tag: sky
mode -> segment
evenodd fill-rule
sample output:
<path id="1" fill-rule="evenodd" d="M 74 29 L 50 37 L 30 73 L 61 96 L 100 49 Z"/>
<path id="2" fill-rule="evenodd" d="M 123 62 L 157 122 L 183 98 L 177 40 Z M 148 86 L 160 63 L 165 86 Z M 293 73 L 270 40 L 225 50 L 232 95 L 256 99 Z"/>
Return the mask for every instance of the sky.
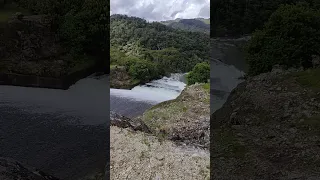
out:
<path id="1" fill-rule="evenodd" d="M 193 18 L 210 18 L 210 0 L 110 0 L 111 5 L 110 10 L 111 10 L 110 14 L 125 14 L 130 16 L 134 16 L 138 17 L 143 18 L 149 21 L 159 21 L 170 20 L 180 18 L 186 19 Z"/>

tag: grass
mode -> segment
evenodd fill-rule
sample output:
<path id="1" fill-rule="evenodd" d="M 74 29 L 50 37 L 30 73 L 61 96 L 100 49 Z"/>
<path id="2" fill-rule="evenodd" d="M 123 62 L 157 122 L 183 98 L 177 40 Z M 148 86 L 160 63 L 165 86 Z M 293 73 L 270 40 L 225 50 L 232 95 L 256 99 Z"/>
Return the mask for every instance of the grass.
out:
<path id="1" fill-rule="evenodd" d="M 306 88 L 310 88 L 316 90 L 320 90 L 320 68 L 316 68 L 318 69 L 310 69 L 305 71 L 299 72 L 294 74 L 294 76 L 299 84 L 304 87 Z"/>
<path id="2" fill-rule="evenodd" d="M 202 84 L 204 85 L 202 86 L 205 90 L 210 91 L 210 83 L 204 83 L 206 84 Z"/>

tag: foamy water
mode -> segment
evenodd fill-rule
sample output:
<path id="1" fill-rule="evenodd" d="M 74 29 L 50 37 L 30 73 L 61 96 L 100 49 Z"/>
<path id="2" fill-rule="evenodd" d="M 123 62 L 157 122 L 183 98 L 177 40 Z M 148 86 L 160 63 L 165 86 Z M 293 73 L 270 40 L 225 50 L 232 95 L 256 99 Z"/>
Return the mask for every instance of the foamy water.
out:
<path id="1" fill-rule="evenodd" d="M 156 104 L 165 101 L 169 100 L 174 99 L 178 96 L 185 87 L 187 85 L 178 78 L 183 76 L 183 74 L 174 74 L 170 76 L 172 77 L 164 77 L 161 79 L 155 80 L 146 84 L 137 86 L 130 90 L 118 89 L 110 89 L 110 95 L 112 96 L 116 96 L 120 98 L 130 99 L 130 100 L 147 102 L 151 104 Z"/>

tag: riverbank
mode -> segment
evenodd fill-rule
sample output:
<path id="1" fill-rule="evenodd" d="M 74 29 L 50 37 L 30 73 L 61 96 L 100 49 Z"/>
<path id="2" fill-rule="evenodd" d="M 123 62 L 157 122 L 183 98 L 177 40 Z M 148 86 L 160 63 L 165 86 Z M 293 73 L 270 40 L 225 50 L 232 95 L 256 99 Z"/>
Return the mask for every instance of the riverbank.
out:
<path id="1" fill-rule="evenodd" d="M 238 85 L 231 93 L 226 103 L 211 116 L 212 134 L 211 152 L 214 156 L 211 162 L 211 166 L 214 170 L 211 179 L 232 179 L 236 178 L 249 179 L 309 179 L 307 178 L 319 179 L 319 166 L 320 160 L 318 155 L 319 149 L 318 143 L 320 140 L 318 135 L 319 133 L 320 98 L 319 69 L 301 70 L 283 70 L 276 67 L 272 72 L 263 74 L 249 78 L 244 82 Z"/>
<path id="2" fill-rule="evenodd" d="M 110 170 L 111 178 L 122 179 L 133 177 L 140 179 L 148 178 L 175 179 L 187 179 L 198 180 L 209 179 L 209 151 L 206 145 L 210 142 L 209 137 L 209 121 L 209 99 L 210 95 L 209 90 L 209 85 L 197 84 L 198 85 L 187 86 L 181 93 L 178 98 L 163 102 L 154 106 L 142 115 L 136 118 L 130 123 L 126 125 L 120 125 L 118 118 L 116 123 L 112 123 L 114 119 L 111 119 L 111 149 Z M 127 119 L 122 121 L 127 123 L 131 119 Z M 140 131 L 132 130 L 134 129 L 140 129 Z M 170 169 L 167 168 L 170 163 Z M 119 126 L 115 126 L 117 122 Z M 140 128 L 142 123 L 142 127 L 148 128 Z"/>

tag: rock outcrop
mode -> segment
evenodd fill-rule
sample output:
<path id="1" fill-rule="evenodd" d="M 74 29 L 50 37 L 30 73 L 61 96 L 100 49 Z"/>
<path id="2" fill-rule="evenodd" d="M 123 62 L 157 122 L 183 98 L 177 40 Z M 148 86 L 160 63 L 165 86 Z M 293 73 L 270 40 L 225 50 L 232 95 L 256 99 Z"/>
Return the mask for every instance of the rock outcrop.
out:
<path id="1" fill-rule="evenodd" d="M 3 180 L 58 180 L 58 179 L 52 176 L 48 175 L 41 171 L 31 168 L 27 167 L 19 162 L 15 160 L 8 158 L 0 157 L 0 179 Z"/>
<path id="2" fill-rule="evenodd" d="M 216 111 L 211 118 L 211 142 L 213 142 L 210 147 L 212 158 L 211 163 L 212 175 L 212 179 L 320 179 L 320 145 L 320 84 L 319 80 L 320 74 L 320 69 L 306 70 L 307 71 L 293 69 L 285 71 L 280 68 L 275 68 L 272 72 L 263 74 L 249 78 L 232 91 L 227 101 L 222 108 Z"/>
<path id="3" fill-rule="evenodd" d="M 148 110 L 142 116 L 137 118 L 144 122 L 149 128 L 152 133 L 161 138 L 168 139 L 180 143 L 191 145 L 198 147 L 204 148 L 208 148 L 210 140 L 209 138 L 210 130 L 210 99 L 209 86 L 205 88 L 205 84 L 197 84 L 186 87 L 182 92 L 176 99 L 169 101 L 164 102 L 159 104 Z"/>
<path id="4" fill-rule="evenodd" d="M 150 131 L 148 127 L 141 121 L 138 119 L 131 119 L 124 116 L 119 115 L 114 112 L 110 111 L 110 122 L 111 126 L 116 126 L 122 128 L 130 128 L 136 131 L 141 131 L 146 133 L 150 133 Z"/>

